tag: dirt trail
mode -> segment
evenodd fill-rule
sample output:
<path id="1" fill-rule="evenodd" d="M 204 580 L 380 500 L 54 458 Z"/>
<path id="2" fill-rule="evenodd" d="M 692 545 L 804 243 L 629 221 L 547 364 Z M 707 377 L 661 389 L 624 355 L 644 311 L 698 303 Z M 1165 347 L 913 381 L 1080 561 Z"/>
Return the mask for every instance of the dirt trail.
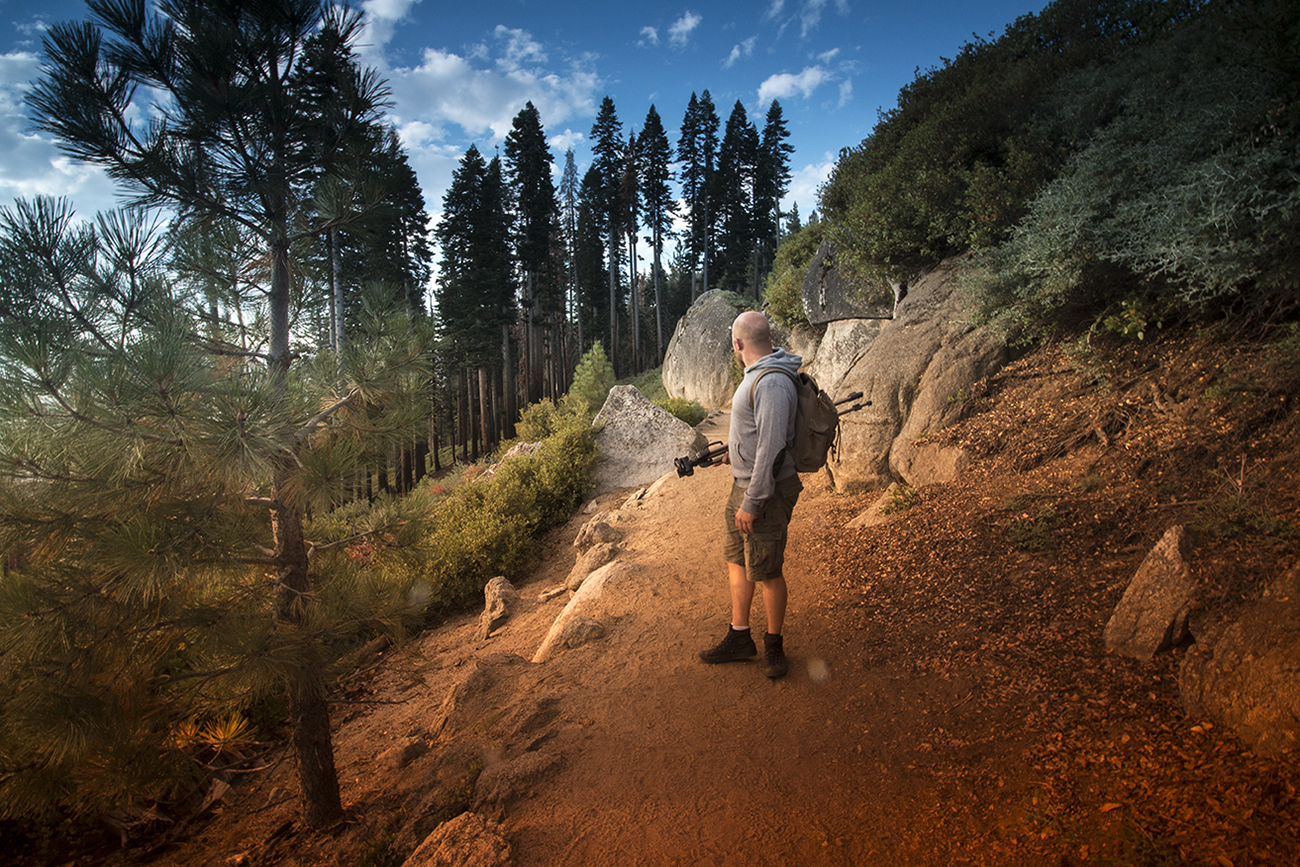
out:
<path id="1" fill-rule="evenodd" d="M 464 614 L 415 641 L 369 677 L 357 695 L 385 703 L 357 705 L 337 715 L 335 744 L 338 767 L 354 828 L 341 839 L 312 838 L 291 822 L 293 781 L 286 764 L 255 783 L 219 822 L 206 829 L 167 862 L 185 865 L 354 863 L 381 842 L 389 819 L 435 809 L 476 756 L 485 756 L 482 789 L 494 769 L 537 756 L 539 771 L 502 784 L 503 796 L 487 808 L 503 821 L 519 867 L 594 867 L 598 865 L 834 865 L 952 863 L 950 840 L 934 835 L 927 805 L 948 797 L 912 772 L 915 719 L 925 702 L 953 703 L 961 698 L 948 686 L 931 695 L 900 672 L 863 667 L 853 655 L 861 627 L 847 622 L 833 601 L 834 584 L 811 543 L 831 517 L 826 508 L 851 505 L 811 476 L 793 519 L 786 571 L 791 596 L 785 632 L 791 672 L 778 682 L 765 678 L 761 661 L 704 666 L 695 653 L 718 640 L 730 617 L 718 524 L 731 475 L 725 466 L 670 480 L 654 495 L 625 506 L 630 490 L 603 497 L 646 590 L 633 611 L 608 624 L 606 637 L 535 666 L 529 661 L 568 597 L 538 603 L 539 592 L 562 582 L 577 557 L 571 541 L 591 513 L 577 517 L 548 538 L 548 557 L 520 589 L 524 609 L 486 641 L 476 640 L 477 616 Z M 390 768 L 392 751 L 422 741 L 432 748 L 400 771 Z M 753 627 L 760 647 L 765 624 L 760 599 L 755 599 Z M 398 837 L 395 850 L 418 841 Z"/>
<path id="2" fill-rule="evenodd" d="M 633 611 L 609 624 L 607 636 L 535 667 L 516 658 L 530 659 L 567 597 L 529 607 L 486 642 L 472 641 L 473 618 L 438 631 L 414 650 L 425 662 L 419 698 L 397 709 L 369 711 L 363 727 L 396 736 L 434 718 L 458 671 L 470 666 L 494 674 L 474 681 L 478 694 L 452 713 L 471 739 L 476 718 L 494 751 L 488 761 L 510 762 L 527 753 L 548 757 L 544 773 L 507 797 L 500 809 L 519 867 L 593 867 L 597 865 L 834 865 L 951 863 L 963 844 L 935 831 L 934 805 L 966 805 L 979 795 L 915 774 L 918 720 L 961 700 L 959 685 L 943 678 L 920 683 L 903 667 L 866 667 L 857 659 L 863 625 L 844 617 L 836 601 L 837 585 L 814 545 L 823 529 L 866 503 L 834 496 L 817 477 L 809 477 L 792 525 L 787 567 L 790 601 L 785 633 L 792 671 L 778 682 L 765 677 L 759 661 L 707 667 L 695 655 L 720 637 L 730 617 L 718 522 L 731 477 L 727 467 L 715 467 L 670 480 L 654 495 L 626 505 L 628 491 L 604 498 L 646 589 Z M 577 555 L 569 542 L 590 515 L 583 515 L 552 536 L 548 560 L 520 590 L 526 601 L 563 580 Z M 343 777 L 383 750 L 382 736 L 358 739 L 354 734 L 339 739 L 357 751 L 340 750 Z M 755 599 L 753 627 L 759 644 L 765 627 L 761 603 Z M 726 415 L 715 421 L 725 435 Z"/>
<path id="3" fill-rule="evenodd" d="M 1294 412 L 1203 400 L 1196 367 L 1259 350 L 1180 339 L 1106 358 L 1113 390 L 1093 388 L 1090 372 L 1046 351 L 1013 363 L 972 397 L 967 420 L 942 433 L 976 458 L 959 480 L 919 490 L 909 509 L 891 524 L 857 530 L 847 528 L 876 498 L 839 496 L 811 475 L 794 516 L 786 565 L 790 602 L 785 631 L 790 673 L 773 683 L 756 661 L 706 667 L 695 654 L 718 640 L 730 614 L 718 523 L 730 477 L 726 467 L 703 469 L 633 503 L 620 491 L 594 503 L 621 529 L 639 593 L 623 615 L 605 618 L 606 636 L 537 665 L 530 662 L 568 595 L 541 602 L 541 592 L 562 583 L 578 556 L 572 542 L 591 511 L 546 534 L 543 561 L 520 586 L 521 609 L 486 641 L 477 638 L 477 611 L 452 618 L 348 678 L 334 715 L 334 746 L 348 820 L 322 833 L 298 823 L 296 785 L 287 759 L 244 779 L 216 811 L 77 864 L 187 867 L 396 866 L 440 822 L 471 808 L 501 821 L 518 867 L 604 867 L 608 865 L 901 865 L 905 867 L 1300 863 L 1300 768 L 1292 757 L 1261 759 L 1207 721 L 1187 718 L 1178 695 L 1179 650 L 1144 663 L 1106 653 L 1101 637 L 1107 618 L 1142 559 L 1171 523 L 1196 521 L 1198 503 L 1216 502 L 1214 466 L 1240 466 L 1241 431 L 1250 431 L 1252 499 L 1289 526 L 1300 526 L 1300 420 Z M 1196 574 L 1208 595 L 1250 598 L 1295 562 L 1294 537 L 1268 539 L 1241 532 L 1198 548 Z M 1150 389 L 1181 396 L 1186 412 L 1166 412 L 1144 397 Z M 761 637 L 764 615 L 756 599 L 752 625 Z"/>

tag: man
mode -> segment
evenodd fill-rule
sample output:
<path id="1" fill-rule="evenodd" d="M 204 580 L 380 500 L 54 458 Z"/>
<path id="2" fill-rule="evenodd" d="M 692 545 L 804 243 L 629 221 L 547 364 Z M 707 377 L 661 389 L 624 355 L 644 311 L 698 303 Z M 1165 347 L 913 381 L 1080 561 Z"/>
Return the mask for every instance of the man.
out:
<path id="1" fill-rule="evenodd" d="M 725 512 L 724 556 L 727 562 L 732 613 L 731 628 L 719 644 L 698 654 L 704 663 L 722 663 L 750 659 L 758 654 L 750 630 L 750 610 L 756 582 L 761 586 L 767 625 L 765 640 L 766 675 L 772 679 L 783 677 L 788 669 L 782 635 L 788 593 L 782 570 L 789 520 L 802 488 L 790 450 L 793 445 L 797 393 L 793 380 L 780 370 L 796 375 L 803 359 L 773 346 L 770 325 L 761 311 L 746 311 L 734 320 L 731 333 L 733 349 L 746 372 L 733 397 L 727 455 L 722 459 L 732 467 L 733 485 Z M 760 374 L 771 368 L 780 368 L 761 378 Z"/>

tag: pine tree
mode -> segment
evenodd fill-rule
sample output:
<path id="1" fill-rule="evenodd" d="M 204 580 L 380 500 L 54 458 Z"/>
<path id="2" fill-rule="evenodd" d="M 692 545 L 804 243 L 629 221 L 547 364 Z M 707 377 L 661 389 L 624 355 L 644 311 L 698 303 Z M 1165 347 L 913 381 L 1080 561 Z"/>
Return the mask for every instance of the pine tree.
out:
<path id="1" fill-rule="evenodd" d="M 693 92 L 682 123 L 678 149 L 678 159 L 682 166 L 682 193 L 687 209 L 686 219 L 688 227 L 687 245 L 692 255 L 692 268 L 700 267 L 702 275 L 700 292 L 708 291 L 710 264 L 714 256 L 714 209 L 712 201 L 716 181 L 714 177 L 717 157 L 719 120 L 708 89 L 698 99 Z"/>
<path id="2" fill-rule="evenodd" d="M 584 345 L 583 319 L 579 300 L 576 256 L 579 194 L 579 180 L 573 151 L 570 147 L 565 154 L 565 162 L 560 189 L 560 196 L 565 256 L 565 269 L 569 298 L 568 304 L 577 334 L 576 345 L 580 354 Z"/>
<path id="3" fill-rule="evenodd" d="M 750 291 L 756 294 L 754 256 L 755 250 L 754 199 L 759 140 L 755 128 L 749 121 L 742 103 L 737 100 L 729 117 L 718 159 L 714 199 L 720 234 L 720 286 L 742 293 Z"/>
<path id="4" fill-rule="evenodd" d="M 282 405 L 288 398 L 294 353 L 290 343 L 291 251 L 297 237 L 293 217 L 321 176 L 346 178 L 347 147 L 320 139 L 319 110 L 292 77 L 307 42 L 323 23 L 337 28 L 344 42 L 351 42 L 363 26 L 359 12 L 322 7 L 316 0 L 285 0 L 271 5 L 228 0 L 198 3 L 162 0 L 156 8 L 110 0 L 89 0 L 97 22 L 55 26 L 44 39 L 46 74 L 27 95 L 38 127 L 56 137 L 62 150 L 73 158 L 100 165 L 143 204 L 174 206 L 183 216 L 235 218 L 261 238 L 270 273 L 267 313 L 266 370 Z M 312 640 L 304 640 L 300 665 L 287 679 L 294 744 L 309 825 L 327 825 L 342 817 L 322 671 Z M 313 595 L 302 504 L 296 495 L 303 441 L 293 440 L 268 465 L 272 482 L 265 500 L 275 537 L 270 569 L 282 589 L 277 614 L 286 627 L 311 635 Z M 381 82 L 366 75 L 367 86 L 337 111 L 362 126 L 377 122 L 385 94 Z M 132 103 L 161 93 L 151 110 Z M 374 202 L 357 187 L 356 201 Z"/>
<path id="5" fill-rule="evenodd" d="M 575 276 L 578 288 L 578 316 L 593 323 L 610 322 L 612 297 L 608 291 L 608 277 L 605 257 L 607 252 L 605 225 L 602 202 L 604 194 L 604 181 L 596 167 L 592 165 L 584 175 L 579 191 L 574 260 Z M 588 338 L 594 338 L 597 330 L 594 326 Z"/>
<path id="6" fill-rule="evenodd" d="M 527 404 L 542 397 L 543 363 L 543 327 L 560 310 L 560 299 L 553 296 L 552 289 L 559 285 L 552 271 L 551 245 L 557 226 L 558 215 L 555 190 L 551 175 L 551 157 L 537 108 L 529 101 L 515 118 L 505 142 L 505 163 L 513 230 L 512 239 L 519 265 L 525 322 Z"/>
<path id="7" fill-rule="evenodd" d="M 486 164 L 476 146 L 470 145 L 455 172 L 443 202 L 443 216 L 435 233 L 442 253 L 436 302 L 452 367 L 460 378 L 472 374 L 481 391 L 488 371 L 497 369 L 498 358 L 509 374 L 508 343 L 504 337 L 514 319 L 515 308 L 510 250 L 510 228 L 504 205 L 504 183 L 499 157 Z M 460 438 L 477 460 L 479 440 L 468 425 L 468 418 L 474 414 L 467 404 L 460 414 Z M 480 397 L 480 430 L 484 447 L 488 448 L 493 437 Z"/>
<path id="8" fill-rule="evenodd" d="M 780 203 L 788 188 L 790 177 L 789 161 L 793 148 L 787 141 L 789 134 L 779 102 L 774 99 L 769 108 L 758 149 L 753 216 L 759 268 L 756 285 L 762 285 L 772 265 L 781 237 L 780 216 Z"/>
<path id="9" fill-rule="evenodd" d="M 0 210 L 0 537 L 6 567 L 0 593 L 0 814 L 29 818 L 73 814 L 88 819 L 134 801 L 172 801 L 187 795 L 200 768 L 195 732 L 212 725 L 237 731 L 251 707 L 289 689 L 291 713 L 303 713 L 303 667 L 317 672 L 310 685 L 324 703 L 333 651 L 355 633 L 360 611 L 369 624 L 417 614 L 404 602 L 388 605 L 349 582 L 356 570 L 325 551 L 354 533 L 345 519 L 298 524 L 300 541 L 312 540 L 311 590 L 286 607 L 279 549 L 292 531 L 276 501 L 286 499 L 302 513 L 327 514 L 350 496 L 350 479 L 363 456 L 409 437 L 408 421 L 423 412 L 423 350 L 402 308 L 378 329 L 371 353 L 357 340 L 358 364 L 302 364 L 286 383 L 273 376 L 257 347 L 265 343 L 265 320 L 242 328 L 262 338 L 241 349 L 239 325 L 206 319 L 206 298 L 172 281 L 161 233 L 141 212 L 103 215 L 92 224 L 79 224 L 67 204 L 39 200 Z M 299 768 L 309 821 L 321 804 L 311 800 L 324 768 Z M 327 738 L 315 752 L 295 742 L 299 758 L 333 761 Z M 280 463 L 288 451 L 296 467 L 287 478 Z M 319 736 L 305 720 L 291 734 Z"/>
<path id="10" fill-rule="evenodd" d="M 640 321 L 640 293 L 638 289 L 638 270 L 637 237 L 639 229 L 640 173 L 639 143 L 633 130 L 629 135 L 623 159 L 622 176 L 619 189 L 619 201 L 622 232 L 627 241 L 628 263 L 629 313 L 631 340 L 632 374 L 641 372 Z"/>
<path id="11" fill-rule="evenodd" d="M 641 136 L 642 180 L 640 189 L 643 208 L 643 223 L 650 232 L 649 242 L 653 252 L 653 275 L 656 334 L 656 361 L 661 362 L 664 354 L 663 325 L 662 254 L 666 239 L 670 238 L 673 219 L 677 211 L 677 203 L 670 185 L 673 179 L 672 162 L 672 150 L 655 106 L 651 105 L 646 117 Z"/>
<path id="12" fill-rule="evenodd" d="M 611 359 L 616 371 L 619 367 L 618 362 L 619 331 L 617 316 L 620 305 L 618 266 L 621 259 L 621 240 L 624 221 L 620 204 L 620 187 L 624 172 L 625 145 L 613 100 L 607 95 L 603 100 L 591 133 L 593 151 L 595 158 L 593 165 L 600 183 L 597 206 L 608 242 L 608 284 L 609 342 Z"/>

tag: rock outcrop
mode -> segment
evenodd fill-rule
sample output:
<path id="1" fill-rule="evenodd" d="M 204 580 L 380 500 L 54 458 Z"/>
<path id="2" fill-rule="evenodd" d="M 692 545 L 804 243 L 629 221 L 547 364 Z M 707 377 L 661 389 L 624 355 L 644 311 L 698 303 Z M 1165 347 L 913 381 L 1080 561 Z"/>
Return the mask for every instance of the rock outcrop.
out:
<path id="1" fill-rule="evenodd" d="M 1205 627 L 1181 665 L 1179 686 L 1184 707 L 1194 720 L 1211 720 L 1233 732 L 1259 755 L 1274 756 L 1300 748 L 1300 564 L 1273 583 L 1261 599 Z"/>
<path id="2" fill-rule="evenodd" d="M 956 421 L 974 384 L 1002 367 L 1009 356 L 1005 344 L 989 333 L 970 327 L 956 281 L 961 265 L 948 261 L 918 280 L 899 304 L 894 318 L 877 328 L 852 319 L 831 324 L 810 371 L 833 397 L 861 390 L 873 406 L 843 417 L 840 450 L 828 467 L 837 490 L 849 493 L 881 488 L 898 479 L 914 486 L 952 480 L 965 465 L 965 455 L 958 449 L 921 444 L 922 438 Z"/>
<path id="3" fill-rule="evenodd" d="M 480 619 L 478 635 L 480 640 L 485 640 L 508 620 L 514 608 L 521 601 L 517 590 L 511 582 L 502 576 L 497 576 L 490 580 L 484 588 L 485 607 Z"/>
<path id="4" fill-rule="evenodd" d="M 533 658 L 534 663 L 544 662 L 566 647 L 574 647 L 603 635 L 605 629 L 594 630 L 591 623 L 603 624 L 605 620 L 626 614 L 644 590 L 641 582 L 649 583 L 642 570 L 626 560 L 614 560 L 589 575 L 552 625 Z"/>
<path id="5" fill-rule="evenodd" d="M 1005 343 L 988 333 L 970 326 L 956 283 L 961 265 L 948 261 L 916 281 L 896 305 L 891 291 L 889 301 L 866 306 L 844 299 L 823 304 L 822 316 L 853 316 L 829 322 L 820 333 L 805 326 L 787 334 L 776 330 L 777 341 L 803 356 L 806 368 L 834 398 L 861 390 L 873 406 L 843 416 L 840 446 L 827 466 L 837 491 L 848 493 L 884 488 L 899 480 L 915 487 L 956 478 L 968 461 L 962 449 L 925 444 L 924 437 L 956 421 L 975 383 L 1004 366 L 1009 355 Z M 664 367 L 664 384 L 669 394 L 697 400 L 706 407 L 727 405 L 731 398 L 729 334 L 736 311 L 719 293 L 705 293 L 678 325 Z M 810 268 L 808 281 L 819 282 L 828 300 L 853 288 L 822 273 L 823 257 Z"/>
<path id="6" fill-rule="evenodd" d="M 1168 530 L 1146 558 L 1130 583 L 1105 628 L 1104 641 L 1108 650 L 1139 659 L 1149 660 L 1158 652 L 1185 642 L 1189 636 L 1187 625 L 1188 615 L 1195 599 L 1195 583 L 1192 577 L 1189 561 L 1193 545 L 1189 532 L 1182 525 L 1175 525 Z"/>
<path id="7" fill-rule="evenodd" d="M 403 863 L 403 867 L 507 867 L 513 860 L 512 848 L 506 839 L 504 828 L 498 823 L 472 812 L 465 812 L 439 826 Z"/>
<path id="8" fill-rule="evenodd" d="M 704 450 L 708 446 L 705 437 L 671 414 L 647 400 L 634 386 L 615 386 L 592 424 L 597 428 L 596 442 L 600 457 L 593 475 L 594 490 L 598 494 L 619 488 L 646 485 L 673 471 L 675 457 Z"/>
<path id="9" fill-rule="evenodd" d="M 730 339 L 732 323 L 740 310 L 726 293 L 712 290 L 701 295 L 678 323 L 667 348 L 662 368 L 663 385 L 669 396 L 694 401 L 707 409 L 722 407 L 729 403 L 734 387 L 731 381 L 730 365 L 733 352 Z"/>
<path id="10" fill-rule="evenodd" d="M 823 241 L 808 268 L 802 286 L 802 298 L 804 310 L 809 322 L 815 325 L 849 319 L 889 319 L 893 317 L 896 304 L 905 289 L 902 285 L 888 286 L 881 284 L 857 283 L 848 279 L 842 270 L 834 265 L 834 249 L 829 241 Z"/>

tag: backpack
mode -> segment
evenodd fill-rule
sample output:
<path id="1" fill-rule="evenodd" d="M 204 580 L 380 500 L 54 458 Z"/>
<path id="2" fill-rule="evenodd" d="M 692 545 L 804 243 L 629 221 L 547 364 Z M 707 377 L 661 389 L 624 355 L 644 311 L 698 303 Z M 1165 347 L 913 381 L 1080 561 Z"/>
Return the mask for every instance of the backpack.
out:
<path id="1" fill-rule="evenodd" d="M 783 447 L 772 467 L 774 476 L 787 452 L 792 454 L 796 471 L 800 473 L 815 472 L 826 465 L 828 453 L 838 440 L 839 428 L 839 415 L 835 403 L 809 374 L 802 372 L 796 375 L 776 366 L 760 371 L 751 385 L 748 401 L 753 408 L 755 390 L 759 381 L 769 372 L 780 371 L 794 382 L 797 394 L 797 406 L 795 416 L 795 439 L 793 448 Z"/>

